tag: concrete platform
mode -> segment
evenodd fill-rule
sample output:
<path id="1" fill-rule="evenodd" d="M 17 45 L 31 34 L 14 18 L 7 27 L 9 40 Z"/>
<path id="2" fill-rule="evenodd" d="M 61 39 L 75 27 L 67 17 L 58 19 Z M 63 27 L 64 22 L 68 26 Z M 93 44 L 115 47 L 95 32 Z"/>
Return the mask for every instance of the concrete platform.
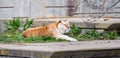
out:
<path id="1" fill-rule="evenodd" d="M 49 24 L 53 22 L 58 20 L 67 19 L 70 23 L 70 25 L 74 24 L 78 27 L 85 28 L 95 28 L 106 29 L 112 25 L 113 24 L 120 24 L 120 19 L 118 18 L 59 18 L 45 19 L 41 19 L 37 18 L 39 19 L 35 18 L 32 20 L 34 20 L 34 24 L 35 26 L 39 26 Z M 4 20 L 5 19 L 1 20 L 0 21 L 7 21 L 12 19 L 8 19 Z M 20 20 L 23 22 L 26 20 L 24 19 Z"/>
<path id="2" fill-rule="evenodd" d="M 32 19 L 34 20 L 34 24 L 33 22 L 34 26 L 41 26 L 49 24 L 55 21 L 64 19 L 68 19 L 68 20 L 70 23 L 70 25 L 74 24 L 78 27 L 82 28 L 83 29 L 93 29 L 94 28 L 104 30 L 119 30 L 118 32 L 120 32 L 120 23 L 120 19 L 118 18 L 106 18 L 108 19 L 104 18 L 54 18 L 50 19 Z M 5 19 L 1 20 L 0 21 L 0 33 L 4 32 L 5 28 L 5 24 L 4 26 L 3 21 L 7 21 L 12 19 L 3 20 Z M 20 21 L 23 23 L 26 21 L 24 19 Z"/>
<path id="3" fill-rule="evenodd" d="M 104 40 L 101 40 L 97 41 L 89 41 L 73 42 L 64 42 L 56 43 L 58 42 L 48 43 L 35 43 L 29 44 L 31 43 L 23 44 L 0 44 L 0 58 L 2 57 L 5 58 L 5 57 L 12 58 L 10 57 L 17 58 L 120 58 L 120 40 L 110 40 L 102 41 Z"/>
<path id="4" fill-rule="evenodd" d="M 115 24 L 119 24 L 120 26 L 120 19 L 116 18 L 118 19 L 112 18 L 106 18 L 108 19 L 104 18 L 58 18 L 54 19 L 34 19 L 34 23 L 35 21 L 34 25 L 36 26 L 40 26 L 44 24 L 50 24 L 51 22 L 59 20 L 66 19 L 70 22 L 70 25 L 74 24 L 78 27 L 85 28 L 91 28 L 102 29 L 106 29 L 110 27 L 111 25 Z"/>

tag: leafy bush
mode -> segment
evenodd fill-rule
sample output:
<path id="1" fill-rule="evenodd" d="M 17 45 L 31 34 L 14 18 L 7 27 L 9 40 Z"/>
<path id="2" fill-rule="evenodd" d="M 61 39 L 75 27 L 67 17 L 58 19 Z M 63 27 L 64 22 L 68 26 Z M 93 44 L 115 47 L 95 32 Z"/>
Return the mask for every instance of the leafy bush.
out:
<path id="1" fill-rule="evenodd" d="M 81 29 L 76 27 L 75 24 L 72 24 L 71 29 L 68 33 L 68 35 L 72 36 L 76 36 L 80 34 L 81 33 Z"/>
<path id="2" fill-rule="evenodd" d="M 84 34 L 81 34 L 81 31 L 82 29 L 75 26 L 75 24 L 73 24 L 69 33 L 66 34 L 69 36 L 75 38 L 78 40 L 107 40 L 120 39 L 120 35 L 116 32 L 112 31 L 100 33 L 95 30 L 96 29 L 86 30 Z"/>
<path id="3" fill-rule="evenodd" d="M 120 35 L 116 32 L 112 31 L 107 32 L 99 33 L 93 29 L 89 31 L 87 29 L 85 33 L 86 34 L 80 34 L 77 36 L 78 40 L 107 40 L 120 39 Z"/>
<path id="4" fill-rule="evenodd" d="M 24 29 L 23 30 L 23 31 L 30 27 L 32 27 L 33 21 L 33 20 L 26 19 L 25 24 L 21 24 L 20 22 L 20 18 L 16 18 L 7 22 L 5 22 L 6 26 L 8 30 L 14 30 L 14 31 L 19 29 L 20 28 Z"/>
<path id="5" fill-rule="evenodd" d="M 85 30 L 87 31 L 85 33 L 86 37 L 94 39 L 98 38 L 100 35 L 98 32 L 93 29 L 89 31 Z"/>
<path id="6" fill-rule="evenodd" d="M 8 30 L 16 30 L 21 26 L 20 22 L 20 18 L 17 18 L 10 21 L 6 22 L 5 23 Z"/>
<path id="7" fill-rule="evenodd" d="M 118 33 L 114 31 L 109 31 L 111 32 L 104 32 L 101 34 L 103 39 L 111 39 L 111 40 L 115 39 L 119 39 L 119 34 Z"/>
<path id="8" fill-rule="evenodd" d="M 33 20 L 29 20 L 27 19 L 25 24 L 23 26 L 23 30 L 25 30 L 30 27 L 32 27 Z"/>

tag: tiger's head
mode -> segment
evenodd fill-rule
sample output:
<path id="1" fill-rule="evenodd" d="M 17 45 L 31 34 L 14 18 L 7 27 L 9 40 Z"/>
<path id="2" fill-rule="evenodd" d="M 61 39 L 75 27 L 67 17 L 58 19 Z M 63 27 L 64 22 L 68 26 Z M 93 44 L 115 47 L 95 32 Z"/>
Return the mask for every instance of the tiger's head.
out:
<path id="1" fill-rule="evenodd" d="M 57 30 L 58 28 L 59 32 L 63 34 L 64 33 L 65 33 L 69 32 L 70 28 L 70 27 L 69 23 L 67 19 L 63 20 L 60 20 L 58 21 L 58 25 Z"/>

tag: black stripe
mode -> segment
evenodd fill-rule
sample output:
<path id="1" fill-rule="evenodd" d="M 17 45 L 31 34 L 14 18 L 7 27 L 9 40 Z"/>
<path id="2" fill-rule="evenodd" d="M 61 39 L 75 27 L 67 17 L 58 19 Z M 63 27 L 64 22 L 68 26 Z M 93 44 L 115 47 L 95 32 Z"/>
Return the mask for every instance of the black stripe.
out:
<path id="1" fill-rule="evenodd" d="M 31 58 L 29 57 L 24 57 L 20 56 L 8 55 L 0 55 L 0 57 L 11 57 L 22 58 Z"/>

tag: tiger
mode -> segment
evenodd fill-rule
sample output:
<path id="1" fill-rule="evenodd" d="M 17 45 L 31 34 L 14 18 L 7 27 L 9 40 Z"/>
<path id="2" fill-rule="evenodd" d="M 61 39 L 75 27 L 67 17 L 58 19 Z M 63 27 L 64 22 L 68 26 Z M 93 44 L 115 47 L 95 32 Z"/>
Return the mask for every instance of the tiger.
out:
<path id="1" fill-rule="evenodd" d="M 73 38 L 63 34 L 66 33 L 70 31 L 70 25 L 67 19 L 62 19 L 64 20 L 59 20 L 47 25 L 38 27 L 30 28 L 29 28 L 22 33 L 22 36 L 25 37 L 29 37 L 42 36 L 49 36 L 53 37 L 57 39 L 61 39 L 71 41 L 77 41 L 77 40 Z"/>

